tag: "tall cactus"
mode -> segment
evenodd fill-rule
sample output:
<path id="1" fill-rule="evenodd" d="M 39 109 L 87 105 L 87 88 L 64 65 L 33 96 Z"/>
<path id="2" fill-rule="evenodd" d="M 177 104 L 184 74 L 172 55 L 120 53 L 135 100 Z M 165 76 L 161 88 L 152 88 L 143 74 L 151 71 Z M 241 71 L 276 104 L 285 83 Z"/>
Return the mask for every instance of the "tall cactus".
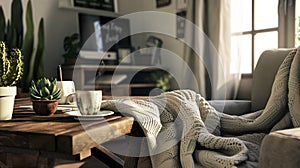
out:
<path id="1" fill-rule="evenodd" d="M 22 54 L 20 50 L 16 48 L 14 49 L 8 49 L 3 41 L 0 41 L 0 58 L 1 56 L 0 63 L 0 75 L 1 73 L 0 80 L 0 86 L 11 86 L 17 84 L 18 80 L 21 78 L 23 70 L 23 65 Z"/>
<path id="2" fill-rule="evenodd" d="M 5 41 L 6 27 L 6 22 L 5 17 L 2 6 L 0 6 L 0 41 Z"/>
<path id="3" fill-rule="evenodd" d="M 24 76 L 22 79 L 22 90 L 26 92 L 29 91 L 29 88 L 31 80 L 40 78 L 43 74 L 44 67 L 43 66 L 43 61 L 42 56 L 43 58 L 44 44 L 44 23 L 43 18 L 40 20 L 38 32 L 38 41 L 37 48 L 38 49 L 34 50 L 34 28 L 33 17 L 31 0 L 28 0 L 27 6 L 26 9 L 26 31 L 22 47 L 22 49 L 24 57 Z"/>
<path id="4" fill-rule="evenodd" d="M 39 23 L 38 36 L 38 42 L 36 51 L 35 56 L 34 70 L 34 74 L 33 77 L 34 79 L 38 79 L 44 76 L 44 65 L 43 60 L 44 42 L 44 22 L 43 18 L 42 18 Z"/>
<path id="5" fill-rule="evenodd" d="M 32 8 L 31 1 L 29 0 L 27 4 L 26 11 L 26 17 L 25 15 L 26 21 L 26 31 L 22 48 L 23 53 L 24 57 L 24 76 L 22 79 L 22 90 L 26 92 L 29 91 L 30 82 L 31 82 L 33 74 L 33 71 L 31 67 L 32 67 L 34 63 L 34 59 L 32 59 L 33 55 L 34 35 L 34 26 L 32 12 Z"/>
<path id="6" fill-rule="evenodd" d="M 8 47 L 15 48 L 20 48 L 22 47 L 23 39 L 23 11 L 22 4 L 21 0 L 13 0 L 13 1 L 11 5 L 11 28 L 15 34 L 14 35 L 15 41 Z"/>
<path id="7" fill-rule="evenodd" d="M 7 24 L 6 25 L 6 21 L 2 7 L 1 5 L 0 9 L 0 40 L 2 41 L 6 41 L 6 44 L 8 48 L 21 48 L 23 41 L 23 11 L 22 4 L 21 0 L 13 0 L 12 4 L 11 5 L 11 22 L 8 18 Z"/>

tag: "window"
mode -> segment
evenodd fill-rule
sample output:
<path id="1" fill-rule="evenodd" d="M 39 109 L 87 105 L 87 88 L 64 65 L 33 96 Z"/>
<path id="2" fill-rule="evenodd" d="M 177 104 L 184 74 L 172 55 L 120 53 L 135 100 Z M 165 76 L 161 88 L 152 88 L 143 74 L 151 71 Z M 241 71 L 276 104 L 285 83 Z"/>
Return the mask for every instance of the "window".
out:
<path id="1" fill-rule="evenodd" d="M 278 0 L 231 0 L 231 31 L 232 35 L 231 44 L 231 53 L 233 57 L 240 60 L 239 69 L 235 68 L 231 68 L 231 72 L 237 72 L 238 70 L 242 73 L 252 73 L 253 69 L 254 69 L 258 59 L 262 52 L 267 49 L 278 48 L 278 7 Z"/>

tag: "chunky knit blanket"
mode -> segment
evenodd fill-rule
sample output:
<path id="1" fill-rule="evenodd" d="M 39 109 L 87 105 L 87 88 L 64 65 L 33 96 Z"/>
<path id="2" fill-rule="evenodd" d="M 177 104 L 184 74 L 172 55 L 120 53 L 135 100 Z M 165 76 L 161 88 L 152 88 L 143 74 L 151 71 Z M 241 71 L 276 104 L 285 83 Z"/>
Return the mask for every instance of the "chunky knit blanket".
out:
<path id="1" fill-rule="evenodd" d="M 300 126 L 300 50 L 296 49 L 291 51 L 280 66 L 274 81 L 271 94 L 265 109 L 240 116 L 229 115 L 216 111 L 201 95 L 189 90 L 179 90 L 163 93 L 161 95 L 142 100 L 136 100 L 120 99 L 103 102 L 102 108 L 108 109 L 120 112 L 124 114 L 133 116 L 143 130 L 147 139 L 148 150 L 150 157 L 152 167 L 183 167 L 187 168 L 198 167 L 256 167 L 258 161 L 260 144 L 264 136 L 271 131 L 287 128 Z M 139 167 L 148 167 L 140 163 Z"/>

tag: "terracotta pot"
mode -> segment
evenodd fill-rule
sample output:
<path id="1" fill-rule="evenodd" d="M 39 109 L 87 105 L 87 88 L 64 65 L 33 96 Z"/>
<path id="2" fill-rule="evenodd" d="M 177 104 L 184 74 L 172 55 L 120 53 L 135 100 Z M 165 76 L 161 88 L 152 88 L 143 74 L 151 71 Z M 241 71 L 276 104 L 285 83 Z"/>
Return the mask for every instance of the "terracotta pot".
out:
<path id="1" fill-rule="evenodd" d="M 58 100 L 32 100 L 33 110 L 34 110 L 36 114 L 41 115 L 52 115 L 56 112 L 58 105 Z"/>

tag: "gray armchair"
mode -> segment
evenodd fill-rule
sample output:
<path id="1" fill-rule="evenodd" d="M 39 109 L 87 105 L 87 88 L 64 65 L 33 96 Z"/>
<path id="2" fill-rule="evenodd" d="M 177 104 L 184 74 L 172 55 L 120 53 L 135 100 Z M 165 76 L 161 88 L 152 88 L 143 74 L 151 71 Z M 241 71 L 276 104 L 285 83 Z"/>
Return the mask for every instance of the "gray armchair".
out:
<path id="1" fill-rule="evenodd" d="M 214 100 L 208 102 L 217 110 L 228 114 L 239 115 L 259 110 L 264 108 L 267 102 L 270 95 L 273 82 L 278 69 L 284 59 L 292 49 L 274 49 L 272 50 L 267 50 L 262 53 L 259 59 L 255 69 L 253 73 L 252 87 L 246 89 L 251 89 L 250 94 L 251 92 L 251 100 Z"/>
<path id="2" fill-rule="evenodd" d="M 241 115 L 247 113 L 252 112 L 263 109 L 265 107 L 271 92 L 272 85 L 274 81 L 275 76 L 279 67 L 285 58 L 292 49 L 275 49 L 273 50 L 268 50 L 263 52 L 253 73 L 252 86 L 250 89 L 252 90 L 248 92 L 251 93 L 251 100 L 218 100 L 210 101 L 210 104 L 218 110 L 228 114 Z M 289 167 L 291 168 L 300 166 L 300 128 L 291 128 L 293 129 L 288 129 L 276 131 L 269 134 L 263 139 L 260 150 L 259 167 L 273 167 Z"/>

